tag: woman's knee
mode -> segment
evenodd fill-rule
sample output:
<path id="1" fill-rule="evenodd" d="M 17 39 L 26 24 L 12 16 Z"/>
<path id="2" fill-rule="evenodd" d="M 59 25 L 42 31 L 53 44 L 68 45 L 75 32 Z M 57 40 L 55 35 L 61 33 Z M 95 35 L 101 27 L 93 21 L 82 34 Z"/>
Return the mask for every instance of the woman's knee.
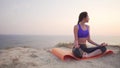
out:
<path id="1" fill-rule="evenodd" d="M 72 51 L 73 55 L 78 58 L 82 58 L 83 52 L 80 48 L 73 48 Z"/>
<path id="2" fill-rule="evenodd" d="M 108 49 L 104 46 L 103 46 L 100 48 L 102 52 L 103 53 Z"/>

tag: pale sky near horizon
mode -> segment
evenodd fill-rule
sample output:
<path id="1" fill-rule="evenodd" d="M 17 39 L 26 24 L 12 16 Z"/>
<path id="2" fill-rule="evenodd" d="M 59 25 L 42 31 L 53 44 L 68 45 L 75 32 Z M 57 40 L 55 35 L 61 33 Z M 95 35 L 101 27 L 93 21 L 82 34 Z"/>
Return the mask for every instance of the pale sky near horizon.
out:
<path id="1" fill-rule="evenodd" d="M 87 11 L 89 15 L 90 19 L 88 25 L 90 25 L 90 29 L 91 35 L 109 35 L 120 36 L 120 0 L 0 0 L 0 34 L 16 34 L 35 35 L 73 35 L 73 27 L 76 23 L 77 24 L 79 13 L 83 11 Z"/>

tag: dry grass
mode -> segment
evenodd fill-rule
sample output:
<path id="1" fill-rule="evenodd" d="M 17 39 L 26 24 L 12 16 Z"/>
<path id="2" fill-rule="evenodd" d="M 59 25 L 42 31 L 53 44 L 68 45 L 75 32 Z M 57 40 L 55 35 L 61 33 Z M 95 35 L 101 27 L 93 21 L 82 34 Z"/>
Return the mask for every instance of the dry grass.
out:
<path id="1" fill-rule="evenodd" d="M 62 42 L 64 43 L 60 43 L 56 44 L 55 48 L 56 47 L 61 47 L 72 48 L 73 47 L 73 43 L 72 42 L 66 43 Z"/>

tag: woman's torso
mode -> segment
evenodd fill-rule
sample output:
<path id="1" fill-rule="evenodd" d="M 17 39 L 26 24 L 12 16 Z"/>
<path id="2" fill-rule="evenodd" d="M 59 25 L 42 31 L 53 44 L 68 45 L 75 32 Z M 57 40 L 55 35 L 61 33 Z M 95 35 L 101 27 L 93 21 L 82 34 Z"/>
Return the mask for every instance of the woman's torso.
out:
<path id="1" fill-rule="evenodd" d="M 83 26 L 82 27 L 79 23 L 78 25 L 78 43 L 81 44 L 86 44 L 87 38 L 88 40 L 89 33 L 88 26 L 87 25 Z"/>

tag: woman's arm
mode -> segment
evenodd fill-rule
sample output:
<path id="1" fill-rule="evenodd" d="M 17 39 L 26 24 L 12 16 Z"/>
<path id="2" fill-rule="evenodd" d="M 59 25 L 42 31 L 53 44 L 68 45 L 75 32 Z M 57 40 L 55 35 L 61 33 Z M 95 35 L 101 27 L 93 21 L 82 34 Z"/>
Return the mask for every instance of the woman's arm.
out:
<path id="1" fill-rule="evenodd" d="M 76 24 L 74 27 L 73 33 L 74 31 L 74 45 L 75 47 L 79 47 L 78 42 L 78 26 Z"/>
<path id="2" fill-rule="evenodd" d="M 90 36 L 88 39 L 88 42 L 94 45 L 98 46 L 100 45 L 94 42 L 94 41 L 90 39 Z"/>
<path id="3" fill-rule="evenodd" d="M 107 46 L 108 44 L 104 42 L 100 44 L 95 43 L 92 39 L 91 41 L 90 34 L 90 29 L 88 25 L 89 33 L 89 35 L 87 41 L 92 44 L 98 46 Z"/>
<path id="4" fill-rule="evenodd" d="M 92 40 L 91 41 L 90 34 L 90 29 L 88 25 L 86 26 L 88 26 L 89 34 L 87 41 L 92 44 L 98 46 L 100 45 L 98 44 Z"/>

